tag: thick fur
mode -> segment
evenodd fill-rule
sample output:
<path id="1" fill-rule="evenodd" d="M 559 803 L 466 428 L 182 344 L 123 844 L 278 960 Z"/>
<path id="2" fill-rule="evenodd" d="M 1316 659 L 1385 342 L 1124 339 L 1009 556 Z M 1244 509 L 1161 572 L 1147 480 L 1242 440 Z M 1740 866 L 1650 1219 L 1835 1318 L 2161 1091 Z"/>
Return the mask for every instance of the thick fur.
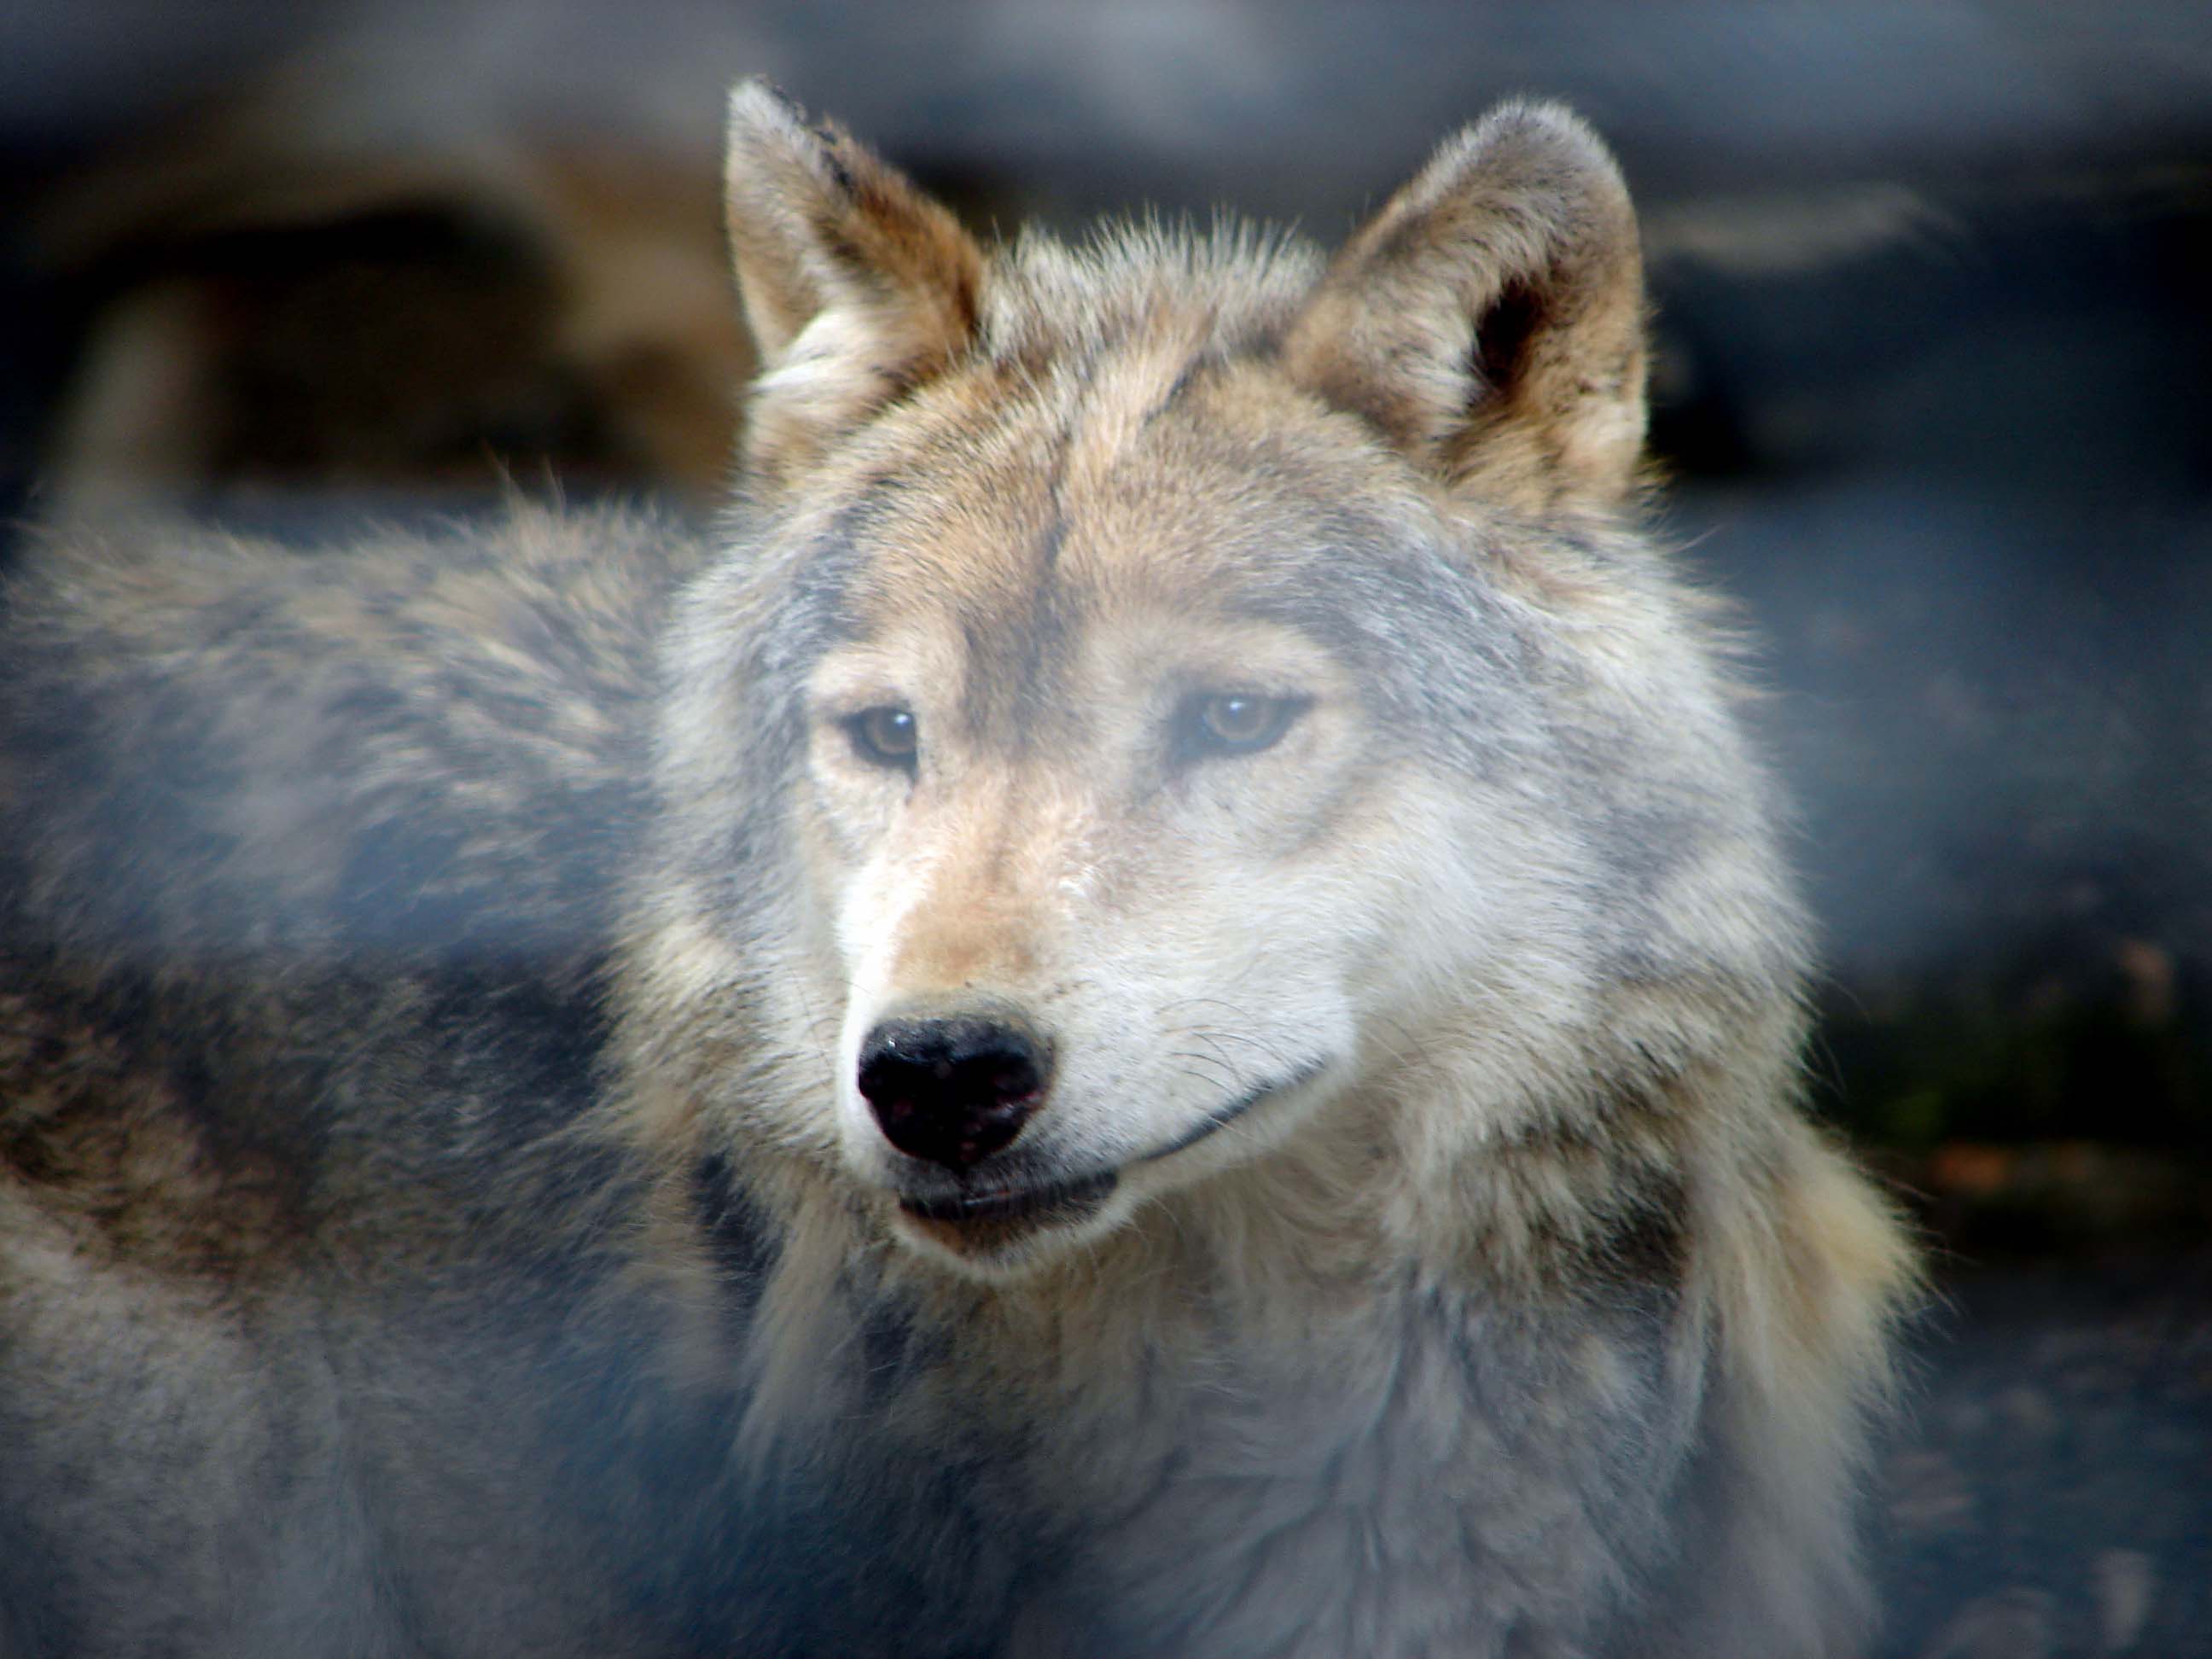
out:
<path id="1" fill-rule="evenodd" d="M 1079 251 L 1039 236 L 989 252 L 853 140 L 748 86 L 733 100 L 730 225 L 762 358 L 737 509 L 713 538 L 640 515 L 547 516 L 310 555 L 143 527 L 50 536 L 11 590 L 0 692 L 6 978 L 0 981 L 0 1652 L 1558 1656 L 1847 1654 L 1865 1630 L 1854 1517 L 1911 1263 L 1889 1213 L 1797 1109 L 1805 938 L 1711 611 L 1635 531 L 1643 311 L 1632 216 L 1610 158 L 1571 116 L 1511 106 L 1455 138 L 1334 258 L 1242 228 L 1113 230 Z M 1017 1017 L 1051 1054 L 1049 1089 L 1010 1147 L 963 1170 L 895 1151 L 855 1082 L 868 1030 L 912 1010 Z M 1212 747 L 1200 722 L 1231 696 L 1276 712 L 1264 743 Z M 912 715 L 910 759 L 863 740 L 884 708 Z"/>

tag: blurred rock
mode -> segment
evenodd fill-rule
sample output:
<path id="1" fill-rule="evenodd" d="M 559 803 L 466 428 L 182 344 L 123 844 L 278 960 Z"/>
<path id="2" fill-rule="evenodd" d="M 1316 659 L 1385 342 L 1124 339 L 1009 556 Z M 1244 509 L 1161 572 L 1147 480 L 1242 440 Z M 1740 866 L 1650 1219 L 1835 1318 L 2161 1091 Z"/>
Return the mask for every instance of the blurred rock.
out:
<path id="1" fill-rule="evenodd" d="M 733 304 L 719 229 L 720 171 L 711 149 L 678 155 L 571 133 L 556 141 L 516 133 L 451 150 L 337 131 L 315 101 L 325 80 L 300 65 L 206 115 L 168 128 L 66 181 L 38 220 L 40 258 L 82 307 L 82 347 L 46 453 L 48 490 L 72 507 L 155 492 L 172 496 L 252 486 L 422 491 L 540 486 L 661 488 L 708 501 L 724 488 L 750 351 Z"/>

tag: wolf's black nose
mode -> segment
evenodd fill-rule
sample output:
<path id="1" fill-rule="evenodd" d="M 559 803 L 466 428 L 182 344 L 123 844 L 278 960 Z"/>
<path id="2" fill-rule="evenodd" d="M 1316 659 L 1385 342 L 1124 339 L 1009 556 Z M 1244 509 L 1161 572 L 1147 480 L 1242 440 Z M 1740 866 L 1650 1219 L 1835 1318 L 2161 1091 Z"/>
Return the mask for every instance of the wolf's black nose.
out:
<path id="1" fill-rule="evenodd" d="M 1042 1042 L 1018 1027 L 998 1019 L 969 1016 L 885 1020 L 869 1032 L 860 1050 L 857 1082 L 888 1141 L 906 1154 L 958 1170 L 971 1166 L 1014 1140 L 1044 1091 L 1049 1061 Z"/>

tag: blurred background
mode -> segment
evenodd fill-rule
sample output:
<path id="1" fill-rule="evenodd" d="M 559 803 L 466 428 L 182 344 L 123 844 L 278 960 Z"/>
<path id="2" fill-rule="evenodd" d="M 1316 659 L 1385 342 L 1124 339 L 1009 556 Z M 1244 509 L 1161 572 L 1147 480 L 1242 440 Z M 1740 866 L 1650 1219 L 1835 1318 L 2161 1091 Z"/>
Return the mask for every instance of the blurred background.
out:
<path id="1" fill-rule="evenodd" d="M 750 359 L 723 276 L 715 148 L 726 83 L 759 72 L 874 142 L 987 230 L 1150 204 L 1204 216 L 1225 204 L 1334 240 L 1449 129 L 1514 92 L 1565 97 L 1615 143 L 1644 212 L 1658 333 L 1654 445 L 1673 478 L 1659 532 L 1749 613 L 1769 696 L 1755 715 L 1802 809 L 1798 851 L 1826 933 L 1815 1100 L 1896 1182 L 1938 1241 L 1946 1304 L 1924 1331 L 1919 1428 L 1890 1461 L 1886 1583 L 1899 1656 L 2212 1653 L 2212 9 L 2198 0 L 1921 0 L 1322 5 L 1306 0 L 976 0 L 908 5 L 476 0 L 389 3 L 16 0 L 0 13 L 0 509 L 9 523 L 156 491 L 216 518 L 335 538 L 359 512 L 450 511 L 499 490 L 657 493 L 711 507 Z"/>

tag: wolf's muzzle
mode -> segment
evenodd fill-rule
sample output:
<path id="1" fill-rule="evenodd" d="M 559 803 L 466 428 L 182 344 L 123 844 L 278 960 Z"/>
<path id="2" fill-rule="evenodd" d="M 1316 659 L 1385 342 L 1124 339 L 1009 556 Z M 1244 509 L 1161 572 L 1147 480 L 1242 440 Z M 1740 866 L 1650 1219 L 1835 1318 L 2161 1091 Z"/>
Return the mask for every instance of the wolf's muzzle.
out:
<path id="1" fill-rule="evenodd" d="M 1048 1086 L 1050 1060 L 1048 1044 L 1011 1018 L 959 1015 L 887 1019 L 872 1028 L 860 1048 L 857 1084 L 884 1136 L 900 1152 L 963 1171 L 1008 1146 L 1019 1133 Z"/>

